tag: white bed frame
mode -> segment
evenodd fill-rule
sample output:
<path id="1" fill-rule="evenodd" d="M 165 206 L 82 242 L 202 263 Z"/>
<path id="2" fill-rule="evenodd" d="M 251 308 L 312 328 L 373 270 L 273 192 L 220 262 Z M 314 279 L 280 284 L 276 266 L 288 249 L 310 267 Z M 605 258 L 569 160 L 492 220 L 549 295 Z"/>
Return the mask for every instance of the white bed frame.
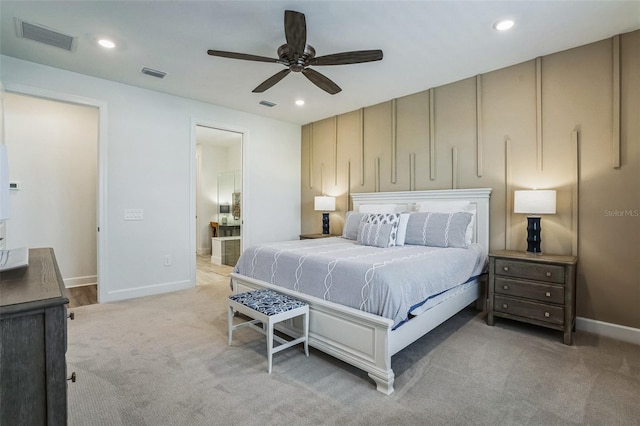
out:
<path id="1" fill-rule="evenodd" d="M 370 378 L 376 383 L 378 391 L 388 395 L 392 393 L 395 375 L 391 367 L 391 357 L 481 297 L 484 285 L 478 280 L 466 290 L 419 315 L 411 319 L 396 330 L 392 330 L 393 320 L 368 313 L 237 274 L 231 273 L 233 293 L 238 293 L 263 288 L 270 288 L 308 302 L 310 307 L 309 345 L 348 363 L 367 372 Z M 424 201 L 439 201 L 466 200 L 477 205 L 473 240 L 483 246 L 488 254 L 489 240 L 489 206 L 490 188 L 472 189 L 388 192 L 352 194 L 354 212 L 358 210 L 359 206 L 367 204 L 406 204 L 411 211 L 415 204 Z M 283 326 L 281 330 L 293 335 L 300 334 L 302 329 L 296 322 L 290 321 Z"/>

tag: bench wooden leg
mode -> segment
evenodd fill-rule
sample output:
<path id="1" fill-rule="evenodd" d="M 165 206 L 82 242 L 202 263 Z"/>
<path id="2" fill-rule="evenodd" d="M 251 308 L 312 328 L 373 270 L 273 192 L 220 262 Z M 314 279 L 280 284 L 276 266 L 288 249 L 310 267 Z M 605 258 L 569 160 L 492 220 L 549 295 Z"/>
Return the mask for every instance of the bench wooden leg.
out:
<path id="1" fill-rule="evenodd" d="M 268 368 L 268 373 L 271 374 L 272 370 L 272 361 L 273 355 L 274 337 L 273 324 L 269 319 L 267 326 L 267 346 Z"/>
<path id="2" fill-rule="evenodd" d="M 234 314 L 233 308 L 229 305 L 228 312 L 228 346 L 231 346 L 232 339 L 233 325 L 233 312 Z"/>

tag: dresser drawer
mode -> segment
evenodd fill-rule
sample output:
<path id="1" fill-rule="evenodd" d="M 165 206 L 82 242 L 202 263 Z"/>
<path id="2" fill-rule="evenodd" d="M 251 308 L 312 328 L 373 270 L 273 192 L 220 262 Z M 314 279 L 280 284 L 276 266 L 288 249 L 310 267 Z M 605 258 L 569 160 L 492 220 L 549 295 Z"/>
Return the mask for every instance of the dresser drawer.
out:
<path id="1" fill-rule="evenodd" d="M 527 301 L 496 295 L 495 297 L 494 310 L 497 312 L 507 313 L 513 315 L 528 318 L 560 325 L 564 323 L 564 307 L 547 305 L 534 302 Z"/>
<path id="2" fill-rule="evenodd" d="M 559 304 L 564 304 L 564 297 L 565 287 L 558 285 L 546 284 L 522 281 L 503 277 L 496 276 L 494 281 L 494 290 L 496 294 L 520 297 L 545 302 Z"/>
<path id="3" fill-rule="evenodd" d="M 536 280 L 560 284 L 564 284 L 565 278 L 565 268 L 562 266 L 546 264 L 539 264 L 514 260 L 502 259 L 495 259 L 495 274 L 498 275 Z"/>

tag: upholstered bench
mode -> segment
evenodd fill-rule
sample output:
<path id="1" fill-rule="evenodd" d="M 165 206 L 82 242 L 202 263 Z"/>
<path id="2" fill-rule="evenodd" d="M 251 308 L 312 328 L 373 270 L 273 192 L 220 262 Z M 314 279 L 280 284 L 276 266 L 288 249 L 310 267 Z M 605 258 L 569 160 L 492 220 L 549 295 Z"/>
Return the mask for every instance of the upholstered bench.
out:
<path id="1" fill-rule="evenodd" d="M 271 374 L 273 354 L 303 342 L 306 356 L 308 356 L 309 307 L 307 303 L 269 289 L 262 289 L 229 296 L 228 327 L 228 343 L 231 347 L 233 331 L 239 328 L 250 327 L 267 336 L 268 373 Z M 284 339 L 274 334 L 274 324 L 296 317 L 303 314 L 303 335 L 290 341 Z M 253 319 L 234 326 L 233 322 L 234 310 Z M 274 346 L 274 341 L 280 342 L 279 346 Z M 258 327 L 258 323 L 262 323 L 262 328 Z"/>

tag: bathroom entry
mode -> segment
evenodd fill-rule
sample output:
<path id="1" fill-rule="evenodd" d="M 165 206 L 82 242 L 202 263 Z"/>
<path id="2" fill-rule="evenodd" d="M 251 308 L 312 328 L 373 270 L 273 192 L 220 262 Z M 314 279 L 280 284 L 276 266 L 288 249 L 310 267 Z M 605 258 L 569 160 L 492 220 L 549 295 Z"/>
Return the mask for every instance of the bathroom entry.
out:
<path id="1" fill-rule="evenodd" d="M 234 266 L 240 251 L 242 216 L 242 133 L 197 125 L 196 130 L 196 167 L 197 172 L 196 183 L 196 250 L 198 255 L 209 257 L 212 264 Z"/>

